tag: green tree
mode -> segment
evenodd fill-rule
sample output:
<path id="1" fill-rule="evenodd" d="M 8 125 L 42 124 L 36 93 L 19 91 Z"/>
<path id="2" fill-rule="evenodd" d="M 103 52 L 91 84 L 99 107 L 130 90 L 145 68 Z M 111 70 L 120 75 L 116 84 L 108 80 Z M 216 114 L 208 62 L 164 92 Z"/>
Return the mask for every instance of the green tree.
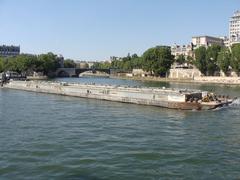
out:
<path id="1" fill-rule="evenodd" d="M 46 54 L 42 54 L 38 56 L 33 55 L 21 54 L 21 55 L 4 58 L 0 58 L 0 71 L 15 71 L 19 73 L 32 74 L 33 71 L 42 72 L 46 75 L 53 72 L 58 68 L 60 67 L 60 62 L 56 55 L 53 54 L 53 53 L 50 53 Z"/>
<path id="2" fill-rule="evenodd" d="M 129 60 L 125 62 L 124 61 L 123 68 L 121 69 L 126 70 L 128 71 L 133 69 L 132 68 L 131 60 Z"/>
<path id="3" fill-rule="evenodd" d="M 107 69 L 111 68 L 111 63 L 109 62 L 95 62 L 93 66 L 93 68 L 98 69 Z"/>
<path id="4" fill-rule="evenodd" d="M 187 56 L 186 62 L 189 64 L 193 64 L 193 59 L 194 61 L 193 57 L 189 56 Z"/>
<path id="5" fill-rule="evenodd" d="M 185 56 L 181 54 L 182 55 L 180 55 L 176 58 L 176 62 L 180 64 L 184 64 L 186 61 Z"/>
<path id="6" fill-rule="evenodd" d="M 132 59 L 136 59 L 139 58 L 137 54 L 136 53 L 131 56 Z"/>
<path id="7" fill-rule="evenodd" d="M 137 69 L 138 68 L 142 68 L 143 64 L 142 66 L 143 63 L 143 60 L 142 59 L 144 58 L 140 57 L 132 57 L 131 63 L 131 67 Z"/>
<path id="8" fill-rule="evenodd" d="M 3 58 L 0 57 L 0 72 L 3 72 L 4 70 L 4 62 Z"/>
<path id="9" fill-rule="evenodd" d="M 64 61 L 64 68 L 75 68 L 76 67 L 76 63 L 72 60 L 70 59 L 68 59 Z"/>
<path id="10" fill-rule="evenodd" d="M 12 57 L 2 58 L 3 66 L 3 70 L 6 71 L 15 71 L 19 73 L 24 73 L 31 72 L 36 70 L 37 60 L 37 56 L 32 55 L 28 55 L 23 54 L 16 56 Z"/>
<path id="11" fill-rule="evenodd" d="M 166 74 L 174 61 L 172 54 L 171 56 L 171 51 L 170 47 L 162 46 L 156 46 L 158 47 L 151 48 L 144 52 L 143 57 L 143 69 L 149 72 L 153 72 L 154 74 L 155 75 L 166 76 Z"/>
<path id="12" fill-rule="evenodd" d="M 231 59 L 231 63 L 230 61 L 231 66 L 236 73 L 239 73 L 240 71 L 240 43 L 238 44 L 234 44 L 231 48 L 232 54 Z"/>
<path id="13" fill-rule="evenodd" d="M 8 57 L 4 59 L 4 70 L 7 71 L 15 71 L 19 72 L 19 67 L 18 69 L 19 65 L 19 62 L 16 61 L 16 57 Z"/>
<path id="14" fill-rule="evenodd" d="M 124 58 L 120 59 L 122 60 L 116 60 L 118 59 L 113 60 L 110 65 L 111 68 L 123 70 L 123 69 L 125 62 L 126 62 L 128 61 Z"/>
<path id="15" fill-rule="evenodd" d="M 203 46 L 195 50 L 195 63 L 196 67 L 201 71 L 201 74 L 202 72 L 205 76 L 207 72 L 207 68 L 206 53 L 206 48 Z"/>
<path id="16" fill-rule="evenodd" d="M 31 55 L 27 55 L 23 54 L 18 56 L 17 56 L 14 58 L 15 60 L 17 72 L 22 73 L 32 72 L 36 70 L 37 56 Z"/>
<path id="17" fill-rule="evenodd" d="M 231 59 L 231 54 L 229 49 L 227 48 L 222 48 L 218 55 L 217 60 L 218 67 L 226 74 L 229 70 L 230 63 Z"/>
<path id="18" fill-rule="evenodd" d="M 219 69 L 217 65 L 217 59 L 218 55 L 221 50 L 221 46 L 217 45 L 215 45 L 215 44 L 207 48 L 206 55 L 206 62 L 208 75 L 214 75 L 215 71 L 218 71 Z"/>
<path id="19" fill-rule="evenodd" d="M 57 70 L 56 69 L 60 67 L 60 65 L 57 59 L 57 56 L 52 53 L 48 53 L 46 54 L 42 54 L 38 56 L 39 65 L 41 65 L 38 68 L 43 71 L 45 75 L 49 75 L 48 74 L 53 72 Z"/>

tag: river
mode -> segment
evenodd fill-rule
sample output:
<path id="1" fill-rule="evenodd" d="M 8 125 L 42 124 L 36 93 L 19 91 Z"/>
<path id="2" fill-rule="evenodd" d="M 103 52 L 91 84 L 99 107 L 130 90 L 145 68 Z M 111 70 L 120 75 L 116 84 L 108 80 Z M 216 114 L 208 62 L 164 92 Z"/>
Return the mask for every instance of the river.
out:
<path id="1" fill-rule="evenodd" d="M 79 98 L 69 97 L 12 90 L 0 89 L 0 179 L 80 179 L 84 180 L 93 179 L 182 179 L 240 179 L 240 109 L 239 100 L 229 107 L 211 111 L 188 111 L 172 110 L 163 108 Z M 235 87 L 211 85 L 205 85 L 173 83 L 146 82 L 105 78 L 86 78 L 55 79 L 59 81 L 78 82 L 94 82 L 98 84 L 116 84 L 136 86 L 186 88 L 212 90 L 218 93 L 232 96 L 240 97 L 240 87 Z"/>

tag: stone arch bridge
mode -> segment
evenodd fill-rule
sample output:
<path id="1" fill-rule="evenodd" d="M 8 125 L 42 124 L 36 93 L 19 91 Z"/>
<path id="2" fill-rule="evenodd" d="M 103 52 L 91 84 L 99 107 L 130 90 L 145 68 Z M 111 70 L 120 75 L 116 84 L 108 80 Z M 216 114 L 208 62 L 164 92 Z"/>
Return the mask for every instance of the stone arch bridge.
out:
<path id="1" fill-rule="evenodd" d="M 102 72 L 108 74 L 112 73 L 111 72 L 111 70 L 109 69 L 101 69 L 85 68 L 58 68 L 55 73 L 57 77 L 78 77 L 79 75 L 80 74 L 88 71 L 89 72 L 95 73 L 98 72 Z"/>

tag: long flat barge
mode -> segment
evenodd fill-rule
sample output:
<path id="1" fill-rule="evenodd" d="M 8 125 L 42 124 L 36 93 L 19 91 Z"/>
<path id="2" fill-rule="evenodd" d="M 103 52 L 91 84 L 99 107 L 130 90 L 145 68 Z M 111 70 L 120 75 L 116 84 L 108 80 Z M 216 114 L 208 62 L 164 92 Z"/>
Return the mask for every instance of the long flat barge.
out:
<path id="1" fill-rule="evenodd" d="M 35 81 L 11 81 L 3 85 L 3 88 L 5 88 L 28 91 L 43 93 L 47 93 L 54 94 L 70 96 L 85 98 L 89 98 L 96 99 L 112 101 L 145 105 L 157 106 L 162 107 L 174 109 L 191 110 L 205 110 L 214 109 L 222 106 L 231 104 L 234 101 L 224 96 L 218 97 L 212 93 L 207 92 L 198 90 L 177 89 L 157 88 L 150 88 L 128 87 L 108 85 L 82 84 L 75 83 L 57 82 Z"/>

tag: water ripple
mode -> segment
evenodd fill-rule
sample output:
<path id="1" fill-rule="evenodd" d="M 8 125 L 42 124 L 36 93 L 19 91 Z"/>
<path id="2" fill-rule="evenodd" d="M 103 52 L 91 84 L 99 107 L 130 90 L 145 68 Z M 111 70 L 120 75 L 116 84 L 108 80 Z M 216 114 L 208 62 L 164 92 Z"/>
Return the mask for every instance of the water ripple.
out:
<path id="1" fill-rule="evenodd" d="M 159 108 L 93 100 L 33 93 L 9 90 L 0 90 L 0 179 L 38 179 L 139 179 L 238 179 L 240 175 L 240 142 L 239 99 L 234 102 L 234 106 L 216 111 L 209 111 L 199 112 L 171 110 Z M 239 89 L 224 87 L 220 89 L 236 96 L 240 97 Z M 202 89 L 212 88 L 204 85 Z M 141 84 L 139 81 L 134 83 Z"/>

